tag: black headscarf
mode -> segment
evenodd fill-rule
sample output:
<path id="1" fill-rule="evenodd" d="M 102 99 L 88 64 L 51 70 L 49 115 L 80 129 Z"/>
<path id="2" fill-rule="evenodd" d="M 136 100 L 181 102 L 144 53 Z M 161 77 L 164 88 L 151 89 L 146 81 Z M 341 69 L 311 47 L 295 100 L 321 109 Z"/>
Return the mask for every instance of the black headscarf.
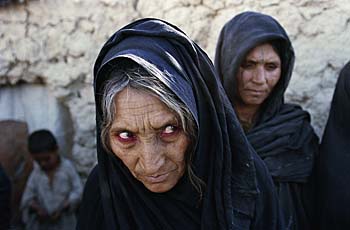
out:
<path id="1" fill-rule="evenodd" d="M 280 202 L 286 211 L 285 220 L 289 223 L 290 215 L 300 215 L 296 213 L 304 213 L 299 207 L 304 205 L 293 201 L 301 198 L 294 197 L 290 188 L 283 189 L 284 183 L 303 183 L 307 182 L 311 174 L 313 167 L 314 157 L 318 150 L 318 139 L 313 130 L 310 124 L 310 118 L 309 114 L 298 106 L 284 103 L 284 94 L 290 80 L 294 64 L 294 51 L 288 36 L 282 26 L 272 17 L 261 13 L 253 12 L 245 12 L 236 16 L 226 23 L 220 34 L 216 50 L 215 60 L 215 64 L 219 77 L 223 83 L 224 88 L 232 103 L 235 99 L 237 86 L 236 77 L 241 63 L 251 49 L 264 43 L 271 42 L 273 46 L 277 51 L 281 59 L 282 66 L 281 77 L 271 94 L 264 103 L 258 113 L 257 119 L 250 130 L 246 134 L 248 139 L 258 154 L 264 161 L 270 172 L 278 188 Z"/>
<path id="2" fill-rule="evenodd" d="M 5 171 L 1 164 L 0 165 L 0 229 L 7 229 L 10 227 L 11 217 L 11 183 L 10 179 L 5 172 Z"/>
<path id="3" fill-rule="evenodd" d="M 278 113 L 284 103 L 284 94 L 290 80 L 295 61 L 294 51 L 288 36 L 282 26 L 273 18 L 267 15 L 255 12 L 244 12 L 236 16 L 226 23 L 222 29 L 217 44 L 215 58 L 215 67 L 222 82 L 227 94 L 232 101 L 236 95 L 236 76 L 243 60 L 251 49 L 266 42 L 277 41 L 281 44 L 279 48 L 279 54 L 281 59 L 282 67 L 281 77 L 268 100 L 265 104 L 255 125 L 263 123 L 275 117 L 276 113 Z"/>
<path id="4" fill-rule="evenodd" d="M 94 84 L 96 105 L 98 165 L 89 177 L 86 185 L 78 223 L 78 229 L 94 229 L 94 226 L 108 229 L 233 229 L 237 226 L 255 226 L 259 229 L 277 229 L 279 224 L 277 207 L 272 183 L 260 161 L 246 139 L 221 85 L 215 76 L 214 67 L 205 53 L 179 29 L 163 21 L 155 19 L 142 19 L 128 25 L 116 32 L 105 44 L 99 54 L 94 67 Z M 100 138 L 102 117 L 101 104 L 102 89 L 107 77 L 108 70 L 122 64 L 125 59 L 135 62 L 149 72 L 152 65 L 160 74 L 159 79 L 173 91 L 192 112 L 198 127 L 198 138 L 192 163 L 195 174 L 205 183 L 203 198 L 199 203 L 198 192 L 194 189 L 186 175 L 182 177 L 174 188 L 164 193 L 152 193 L 133 177 L 128 170 L 116 156 L 109 154 L 103 149 Z M 99 187 L 96 183 L 98 175 Z"/>
<path id="5" fill-rule="evenodd" d="M 318 202 L 320 214 L 319 221 L 320 225 L 318 229 L 350 229 L 350 183 L 349 185 L 350 177 L 350 62 L 348 62 L 341 71 L 337 82 L 332 101 L 329 116 L 322 140 L 320 150 L 320 155 L 318 165 L 318 187 L 319 195 Z"/>

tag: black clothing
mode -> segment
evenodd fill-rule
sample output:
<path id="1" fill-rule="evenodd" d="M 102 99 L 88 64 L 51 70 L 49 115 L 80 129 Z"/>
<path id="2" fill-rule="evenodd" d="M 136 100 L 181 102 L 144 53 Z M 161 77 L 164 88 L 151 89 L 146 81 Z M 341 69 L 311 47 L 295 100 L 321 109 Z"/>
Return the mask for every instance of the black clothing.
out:
<path id="1" fill-rule="evenodd" d="M 350 89 L 350 61 L 341 71 L 337 82 L 332 101 L 329 115 L 320 147 L 320 154 L 317 173 L 318 183 L 317 191 L 319 196 L 317 201 L 319 213 L 318 229 L 332 229 L 336 230 L 345 229 L 350 229 L 350 177 Z"/>
<path id="2" fill-rule="evenodd" d="M 263 163 L 251 147 L 243 134 L 233 110 L 220 83 L 215 76 L 214 67 L 205 53 L 179 29 L 163 21 L 155 19 L 142 19 L 128 25 L 115 33 L 103 47 L 96 61 L 94 69 L 94 81 L 96 108 L 98 165 L 89 176 L 85 189 L 79 215 L 77 229 L 96 229 L 103 225 L 105 229 L 261 229 L 280 229 L 278 205 L 272 182 Z M 191 184 L 186 173 L 170 191 L 162 193 L 154 193 L 145 188 L 143 184 L 133 177 L 129 171 L 114 154 L 109 154 L 103 149 L 100 138 L 100 125 L 102 121 L 101 102 L 102 89 L 111 69 L 124 64 L 126 59 L 132 60 L 157 77 L 178 96 L 181 101 L 189 108 L 196 122 L 198 131 L 195 152 L 192 162 L 194 173 L 206 184 L 201 202 L 198 193 Z"/>
<path id="3" fill-rule="evenodd" d="M 311 193 L 312 185 L 305 185 L 310 177 L 313 167 L 314 158 L 318 151 L 318 139 L 311 126 L 309 114 L 298 106 L 284 103 L 284 94 L 290 80 L 294 63 L 294 52 L 290 41 L 286 33 L 279 23 L 270 16 L 254 12 L 245 12 L 236 16 L 225 24 L 220 34 L 216 50 L 215 63 L 216 68 L 227 94 L 232 102 L 235 100 L 237 87 L 236 77 L 241 63 L 251 49 L 264 43 L 273 41 L 272 45 L 276 48 L 281 60 L 281 77 L 270 95 L 266 100 L 258 113 L 258 117 L 252 127 L 246 134 L 248 139 L 258 154 L 264 161 L 275 183 L 287 229 L 309 229 L 312 212 L 311 198 L 303 197 Z"/>
<path id="4" fill-rule="evenodd" d="M 10 227 L 11 217 L 11 183 L 9 178 L 6 174 L 2 166 L 0 164 L 0 229 L 7 229 Z"/>

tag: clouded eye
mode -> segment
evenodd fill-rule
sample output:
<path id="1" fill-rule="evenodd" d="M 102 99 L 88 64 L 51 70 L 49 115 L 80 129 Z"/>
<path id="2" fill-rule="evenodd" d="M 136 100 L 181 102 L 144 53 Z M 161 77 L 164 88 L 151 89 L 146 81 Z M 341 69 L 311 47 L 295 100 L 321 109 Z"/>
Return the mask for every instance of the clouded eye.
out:
<path id="1" fill-rule="evenodd" d="M 165 126 L 165 127 L 161 133 L 162 138 L 163 137 L 167 137 L 172 136 L 178 133 L 179 128 L 175 126 L 171 125 L 169 125 Z"/>
<path id="2" fill-rule="evenodd" d="M 122 142 L 132 142 L 136 140 L 136 136 L 132 133 L 127 131 L 124 131 L 120 132 L 117 136 L 118 140 Z"/>

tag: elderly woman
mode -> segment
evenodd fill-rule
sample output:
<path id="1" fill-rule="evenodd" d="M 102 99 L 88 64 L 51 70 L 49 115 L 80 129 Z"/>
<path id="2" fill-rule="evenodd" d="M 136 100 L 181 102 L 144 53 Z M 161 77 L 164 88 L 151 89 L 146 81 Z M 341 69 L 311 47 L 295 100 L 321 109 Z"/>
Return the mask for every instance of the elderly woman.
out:
<path id="1" fill-rule="evenodd" d="M 154 19 L 143 19 L 130 24 L 115 33 L 102 48 L 96 61 L 94 69 L 94 86 L 96 103 L 98 164 L 91 173 L 86 184 L 78 222 L 77 229 L 202 229 L 280 229 L 278 205 L 271 180 L 263 163 L 248 143 L 241 129 L 234 113 L 215 75 L 213 66 L 206 54 L 179 29 L 163 21 Z"/>
<path id="2" fill-rule="evenodd" d="M 311 198 L 307 197 L 312 191 L 312 184 L 307 184 L 313 169 L 314 158 L 318 151 L 318 139 L 311 126 L 309 114 L 296 105 L 284 103 L 284 94 L 290 80 L 294 63 L 294 52 L 290 41 L 284 29 L 274 18 L 264 14 L 253 12 L 243 12 L 227 22 L 221 31 L 216 50 L 215 64 L 219 77 L 230 100 L 249 141 L 259 155 L 264 161 L 274 181 L 285 223 L 289 229 L 309 229 L 312 210 Z"/>
<path id="3" fill-rule="evenodd" d="M 327 123 L 320 147 L 320 155 L 318 163 L 318 185 L 317 189 L 318 193 L 319 217 L 319 225 L 317 229 L 350 229 L 350 187 L 349 183 L 350 179 L 350 119 L 350 62 L 348 62 L 341 71 L 337 82 L 332 101 L 329 115 Z"/>

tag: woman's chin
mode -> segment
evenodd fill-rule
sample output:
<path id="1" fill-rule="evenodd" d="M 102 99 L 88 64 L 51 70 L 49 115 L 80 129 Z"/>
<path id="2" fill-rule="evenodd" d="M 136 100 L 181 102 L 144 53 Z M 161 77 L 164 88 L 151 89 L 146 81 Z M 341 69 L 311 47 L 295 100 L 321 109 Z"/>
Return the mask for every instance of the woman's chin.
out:
<path id="1" fill-rule="evenodd" d="M 172 189 L 175 185 L 176 184 L 170 184 L 166 182 L 161 182 L 163 183 L 150 183 L 152 184 L 148 183 L 143 183 L 146 188 L 150 191 L 156 193 L 163 193 L 168 191 Z"/>

